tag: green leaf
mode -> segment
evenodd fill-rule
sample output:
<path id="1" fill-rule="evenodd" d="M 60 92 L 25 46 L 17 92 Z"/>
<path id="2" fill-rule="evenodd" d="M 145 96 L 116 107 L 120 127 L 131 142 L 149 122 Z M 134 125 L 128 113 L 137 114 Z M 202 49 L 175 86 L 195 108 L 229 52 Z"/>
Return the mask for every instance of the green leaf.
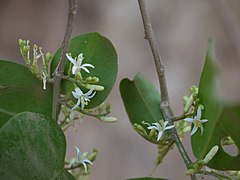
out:
<path id="1" fill-rule="evenodd" d="M 161 178 L 147 177 L 144 177 L 140 178 L 136 178 L 126 179 L 129 180 L 168 180 L 166 179 Z"/>
<path id="2" fill-rule="evenodd" d="M 35 112 L 43 114 L 47 116 L 51 116 L 52 110 L 52 85 L 48 83 L 46 91 L 42 87 L 42 82 L 34 76 L 32 74 L 25 66 L 11 62 L 0 60 L 0 127 L 10 118 L 15 115 L 19 113 L 24 111 L 28 111 Z"/>
<path id="3" fill-rule="evenodd" d="M 64 170 L 64 161 L 66 150 L 66 142 L 65 137 L 61 129 L 56 122 L 46 116 L 40 114 L 28 112 L 23 112 L 13 117 L 6 123 L 3 126 L 0 130 L 0 162 L 1 166 L 0 171 L 0 179 L 74 179 L 68 172 Z"/>
<path id="4" fill-rule="evenodd" d="M 204 109 L 202 112 L 202 119 L 208 119 L 208 122 L 203 124 L 204 128 L 204 132 L 202 136 L 199 129 L 191 138 L 192 143 L 192 147 L 194 154 L 199 160 L 203 159 L 213 146 L 218 145 L 220 150 L 208 164 L 208 166 L 215 169 L 226 170 L 236 170 L 240 169 L 240 161 L 239 157 L 235 157 L 231 156 L 225 152 L 221 145 L 221 140 L 225 137 L 234 133 L 239 132 L 239 126 L 234 128 L 236 130 L 231 129 L 228 125 L 228 132 L 222 128 L 225 126 L 226 122 L 232 124 L 234 121 L 239 123 L 240 117 L 235 117 L 235 120 L 232 119 L 230 115 L 227 119 L 222 117 L 226 113 L 227 109 L 224 107 L 219 95 L 219 89 L 217 83 L 218 72 L 215 64 L 214 49 L 214 45 L 212 41 L 210 41 L 208 51 L 206 57 L 205 62 L 200 81 L 199 88 L 199 93 L 200 103 L 204 105 Z"/>
<path id="5" fill-rule="evenodd" d="M 159 122 L 159 120 L 163 119 L 163 116 L 160 110 L 160 94 L 150 82 L 144 79 L 142 75 L 139 73 L 134 77 L 133 81 L 132 81 L 128 79 L 127 78 L 122 80 L 120 84 L 120 89 L 121 95 L 123 102 L 131 123 L 132 123 L 133 126 L 135 123 L 140 124 L 142 124 L 142 121 L 148 122 L 150 124 L 157 122 Z M 149 130 L 144 126 L 146 131 L 150 131 Z"/>
<path id="6" fill-rule="evenodd" d="M 117 54 L 115 49 L 111 42 L 107 38 L 103 36 L 98 33 L 92 32 L 93 33 L 88 33 L 77 36 L 71 39 L 69 48 L 67 53 L 71 53 L 72 57 L 76 57 L 82 52 L 84 57 L 83 64 L 88 63 L 92 64 L 96 68 L 89 68 L 91 73 L 86 73 L 85 71 L 81 71 L 83 78 L 91 77 L 96 76 L 101 80 L 97 84 L 102 86 L 105 88 L 104 91 L 98 91 L 96 95 L 94 96 L 86 107 L 87 108 L 93 108 L 99 105 L 106 99 L 110 92 L 115 82 L 117 75 Z M 62 92 L 75 101 L 76 99 L 72 96 L 72 92 L 74 88 L 73 84 L 69 81 L 63 80 L 62 83 Z M 60 56 L 61 50 L 60 52 L 60 48 L 55 55 L 52 62 L 51 68 L 51 72 L 53 73 L 58 63 Z M 65 70 L 66 75 L 69 68 L 70 61 L 66 59 Z M 87 91 L 85 88 L 81 87 L 85 93 Z"/>

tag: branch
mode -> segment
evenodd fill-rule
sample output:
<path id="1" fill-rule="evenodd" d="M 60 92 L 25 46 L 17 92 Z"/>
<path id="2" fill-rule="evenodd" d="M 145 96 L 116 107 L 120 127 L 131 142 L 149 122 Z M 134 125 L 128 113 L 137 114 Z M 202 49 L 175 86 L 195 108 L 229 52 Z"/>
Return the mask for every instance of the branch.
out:
<path id="1" fill-rule="evenodd" d="M 223 26 L 230 40 L 231 45 L 234 53 L 238 60 L 240 60 L 240 29 L 239 25 L 231 13 L 226 5 L 223 0 L 212 0 L 212 4 L 216 7 L 215 8 L 223 23 Z"/>
<path id="2" fill-rule="evenodd" d="M 149 43 L 153 56 L 159 81 L 161 94 L 161 103 L 160 108 L 163 114 L 164 118 L 164 120 L 169 122 L 170 125 L 174 124 L 173 123 L 173 114 L 171 110 L 168 93 L 166 80 L 165 75 L 165 71 L 160 54 L 158 50 L 157 43 L 153 32 L 149 14 L 148 15 L 145 3 L 145 0 L 138 0 L 139 5 L 142 18 L 145 32 L 145 39 L 147 39 Z M 189 168 L 192 164 L 192 163 L 179 137 L 175 128 L 171 128 L 171 134 L 174 141 L 184 161 L 187 168 Z M 191 179 L 196 179 L 195 175 L 191 175 Z"/>
<path id="3" fill-rule="evenodd" d="M 57 75 L 63 75 L 64 73 L 65 59 L 65 55 L 67 52 L 68 47 L 72 31 L 73 27 L 73 20 L 77 9 L 76 0 L 69 0 L 69 4 L 68 15 L 67 25 L 65 34 L 64 39 L 62 43 L 61 50 L 62 48 L 61 54 L 57 68 L 55 69 L 54 76 L 53 97 L 52 116 L 53 119 L 56 120 L 60 110 L 59 102 L 60 96 L 61 82 L 61 78 Z"/>

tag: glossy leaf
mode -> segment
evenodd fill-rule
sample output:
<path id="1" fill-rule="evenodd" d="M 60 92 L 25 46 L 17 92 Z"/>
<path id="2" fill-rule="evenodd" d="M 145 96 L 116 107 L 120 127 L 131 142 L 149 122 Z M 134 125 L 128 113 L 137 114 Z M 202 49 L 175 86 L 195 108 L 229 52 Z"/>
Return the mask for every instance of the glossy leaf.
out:
<path id="1" fill-rule="evenodd" d="M 89 68 L 90 73 L 86 73 L 85 71 L 81 71 L 83 78 L 91 77 L 96 76 L 101 80 L 97 84 L 105 87 L 104 91 L 98 92 L 86 107 L 87 109 L 95 107 L 99 105 L 106 99 L 110 92 L 115 82 L 117 75 L 117 54 L 115 49 L 111 42 L 107 38 L 103 36 L 98 33 L 92 32 L 94 33 L 88 33 L 80 35 L 71 39 L 69 48 L 67 53 L 71 53 L 72 57 L 75 57 L 81 53 L 83 53 L 84 58 L 83 63 L 88 63 L 92 64 L 96 68 Z M 62 92 L 66 94 L 75 101 L 74 97 L 72 96 L 72 92 L 74 88 L 73 84 L 69 81 L 63 80 L 62 83 Z M 60 48 L 55 55 L 52 62 L 51 68 L 51 72 L 54 72 L 59 60 L 61 51 L 60 52 Z M 65 73 L 66 75 L 69 68 L 70 61 L 66 59 Z M 87 92 L 87 90 L 82 87 L 83 91 Z"/>
<path id="2" fill-rule="evenodd" d="M 160 110 L 160 94 L 150 82 L 144 79 L 142 75 L 139 73 L 134 77 L 133 81 L 132 81 L 128 79 L 127 78 L 122 80 L 120 84 L 120 90 L 122 99 L 126 110 L 130 120 L 133 126 L 136 122 L 138 124 L 142 124 L 142 120 L 151 124 L 152 123 L 159 122 L 159 120 L 163 119 L 163 116 Z M 150 131 L 147 129 L 146 127 L 146 131 Z"/>
<path id="3" fill-rule="evenodd" d="M 46 116 L 40 114 L 28 112 L 23 112 L 11 118 L 8 122 L 4 124 L 0 130 L 0 162 L 1 166 L 0 171 L 0 179 L 75 179 L 68 172 L 63 169 L 64 165 L 64 161 L 66 150 L 66 142 L 65 137 L 61 129 L 56 122 Z"/>
<path id="4" fill-rule="evenodd" d="M 19 113 L 24 111 L 28 111 L 40 113 L 51 117 L 52 109 L 52 85 L 48 84 L 46 90 L 43 90 L 42 81 L 33 76 L 31 72 L 24 66 L 12 62 L 0 60 L 0 127 L 10 118 L 15 115 Z"/>
<path id="5" fill-rule="evenodd" d="M 195 156 L 199 159 L 203 159 L 213 146 L 218 145 L 219 147 L 219 151 L 214 157 L 208 164 L 208 166 L 215 169 L 228 170 L 240 169 L 240 164 L 239 158 L 231 156 L 224 151 L 221 145 L 221 140 L 228 135 L 232 134 L 231 132 L 236 131 L 230 128 L 229 127 L 228 132 L 222 128 L 224 125 L 224 121 L 222 117 L 222 113 L 225 113 L 225 108 L 222 112 L 223 107 L 223 103 L 220 98 L 219 93 L 219 89 L 217 83 L 218 72 L 214 60 L 215 60 L 214 53 L 214 45 L 212 41 L 210 41 L 208 51 L 206 57 L 205 62 L 200 81 L 199 88 L 199 93 L 200 103 L 204 105 L 204 109 L 202 112 L 202 119 L 208 119 L 208 122 L 203 124 L 204 128 L 204 132 L 201 136 L 200 129 L 191 137 L 192 143 L 192 148 Z M 233 120 L 230 116 L 227 122 L 231 124 Z M 237 126 L 236 129 L 240 129 Z M 237 121 L 237 117 L 236 120 L 233 121 Z"/>

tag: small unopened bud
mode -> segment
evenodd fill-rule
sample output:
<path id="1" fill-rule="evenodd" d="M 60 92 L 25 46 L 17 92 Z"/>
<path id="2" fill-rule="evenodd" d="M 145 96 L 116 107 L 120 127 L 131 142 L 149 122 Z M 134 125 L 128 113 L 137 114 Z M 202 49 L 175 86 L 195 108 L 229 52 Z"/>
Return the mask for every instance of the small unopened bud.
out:
<path id="1" fill-rule="evenodd" d="M 108 112 L 109 114 L 111 107 L 110 103 L 107 103 L 106 106 L 106 110 L 105 108 L 106 112 Z"/>
<path id="2" fill-rule="evenodd" d="M 103 91 L 104 89 L 104 87 L 100 85 L 84 84 L 83 86 L 88 89 L 94 89 L 96 91 Z"/>
<path id="3" fill-rule="evenodd" d="M 108 117 L 102 116 L 104 117 L 100 117 L 100 120 L 106 123 L 115 123 L 117 120 L 117 118 L 113 117 Z"/>
<path id="4" fill-rule="evenodd" d="M 101 113 L 102 113 L 104 106 L 105 103 L 104 102 L 102 103 L 98 106 L 98 112 Z"/>
<path id="5" fill-rule="evenodd" d="M 82 76 L 80 72 L 77 72 L 75 75 L 75 79 L 78 80 L 82 81 L 80 80 L 82 80 Z"/>
<path id="6" fill-rule="evenodd" d="M 206 164 L 215 156 L 219 149 L 218 145 L 215 145 L 209 152 L 205 157 L 203 160 L 204 163 Z"/>
<path id="7" fill-rule="evenodd" d="M 191 95 L 188 100 L 184 108 L 184 112 L 187 113 L 192 105 L 193 101 L 194 100 L 192 95 Z"/>
<path id="8" fill-rule="evenodd" d="M 47 52 L 45 56 L 46 64 L 50 63 L 49 62 L 52 58 L 52 56 L 50 52 Z"/>
<path id="9" fill-rule="evenodd" d="M 23 53 L 25 53 L 29 52 L 30 48 L 30 46 L 24 46 L 23 49 Z"/>
<path id="10" fill-rule="evenodd" d="M 155 128 L 154 128 L 150 130 L 149 137 L 153 138 L 154 136 L 155 138 L 156 130 Z"/>
<path id="11" fill-rule="evenodd" d="M 24 40 L 20 39 L 19 38 L 18 43 L 20 47 L 24 45 L 23 42 L 23 41 Z"/>

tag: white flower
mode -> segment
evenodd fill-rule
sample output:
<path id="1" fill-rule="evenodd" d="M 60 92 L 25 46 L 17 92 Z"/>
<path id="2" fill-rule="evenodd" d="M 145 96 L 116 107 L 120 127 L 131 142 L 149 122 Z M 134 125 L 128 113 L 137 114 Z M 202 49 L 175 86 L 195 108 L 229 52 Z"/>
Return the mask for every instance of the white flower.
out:
<path id="1" fill-rule="evenodd" d="M 202 119 L 201 121 L 201 113 L 202 115 L 201 111 L 201 107 L 199 106 L 197 110 L 197 115 L 193 117 L 195 118 L 185 118 L 184 120 L 188 122 L 190 122 L 194 124 L 194 126 L 191 132 L 191 135 L 193 135 L 197 130 L 199 127 L 201 130 L 201 136 L 204 130 L 202 123 L 204 123 L 208 121 L 207 119 Z"/>
<path id="2" fill-rule="evenodd" d="M 72 62 L 73 65 L 72 70 L 72 74 L 74 75 L 82 69 L 88 73 L 90 73 L 90 71 L 86 68 L 89 67 L 93 68 L 95 67 L 91 64 L 82 64 L 83 58 L 84 60 L 83 53 L 80 53 L 77 58 L 76 56 L 74 59 L 73 59 L 70 53 L 69 55 L 67 52 L 66 56 L 70 62 Z"/>
<path id="3" fill-rule="evenodd" d="M 75 91 L 72 91 L 73 96 L 77 99 L 78 99 L 77 103 L 72 109 L 72 110 L 76 109 L 81 103 L 81 109 L 84 109 L 84 106 L 87 105 L 91 98 L 93 98 L 96 93 L 96 91 L 93 92 L 94 89 L 89 90 L 88 92 L 84 94 L 78 86 L 76 89 L 75 87 Z"/>
<path id="4" fill-rule="evenodd" d="M 78 164 L 82 164 L 84 167 L 85 173 L 87 173 L 87 167 L 86 163 L 88 163 L 92 165 L 94 164 L 88 159 L 87 158 L 87 154 L 89 153 L 85 152 L 81 153 L 78 147 L 75 146 L 76 152 L 76 159 L 74 163 Z"/>
<path id="5" fill-rule="evenodd" d="M 165 123 L 161 122 L 163 123 L 159 122 L 161 123 L 152 123 L 153 125 L 148 127 L 148 129 L 155 129 L 159 131 L 157 139 L 158 142 L 160 140 L 162 136 L 164 131 L 170 129 L 174 127 L 176 125 L 167 126 L 168 122 L 168 121 L 163 122 Z"/>

